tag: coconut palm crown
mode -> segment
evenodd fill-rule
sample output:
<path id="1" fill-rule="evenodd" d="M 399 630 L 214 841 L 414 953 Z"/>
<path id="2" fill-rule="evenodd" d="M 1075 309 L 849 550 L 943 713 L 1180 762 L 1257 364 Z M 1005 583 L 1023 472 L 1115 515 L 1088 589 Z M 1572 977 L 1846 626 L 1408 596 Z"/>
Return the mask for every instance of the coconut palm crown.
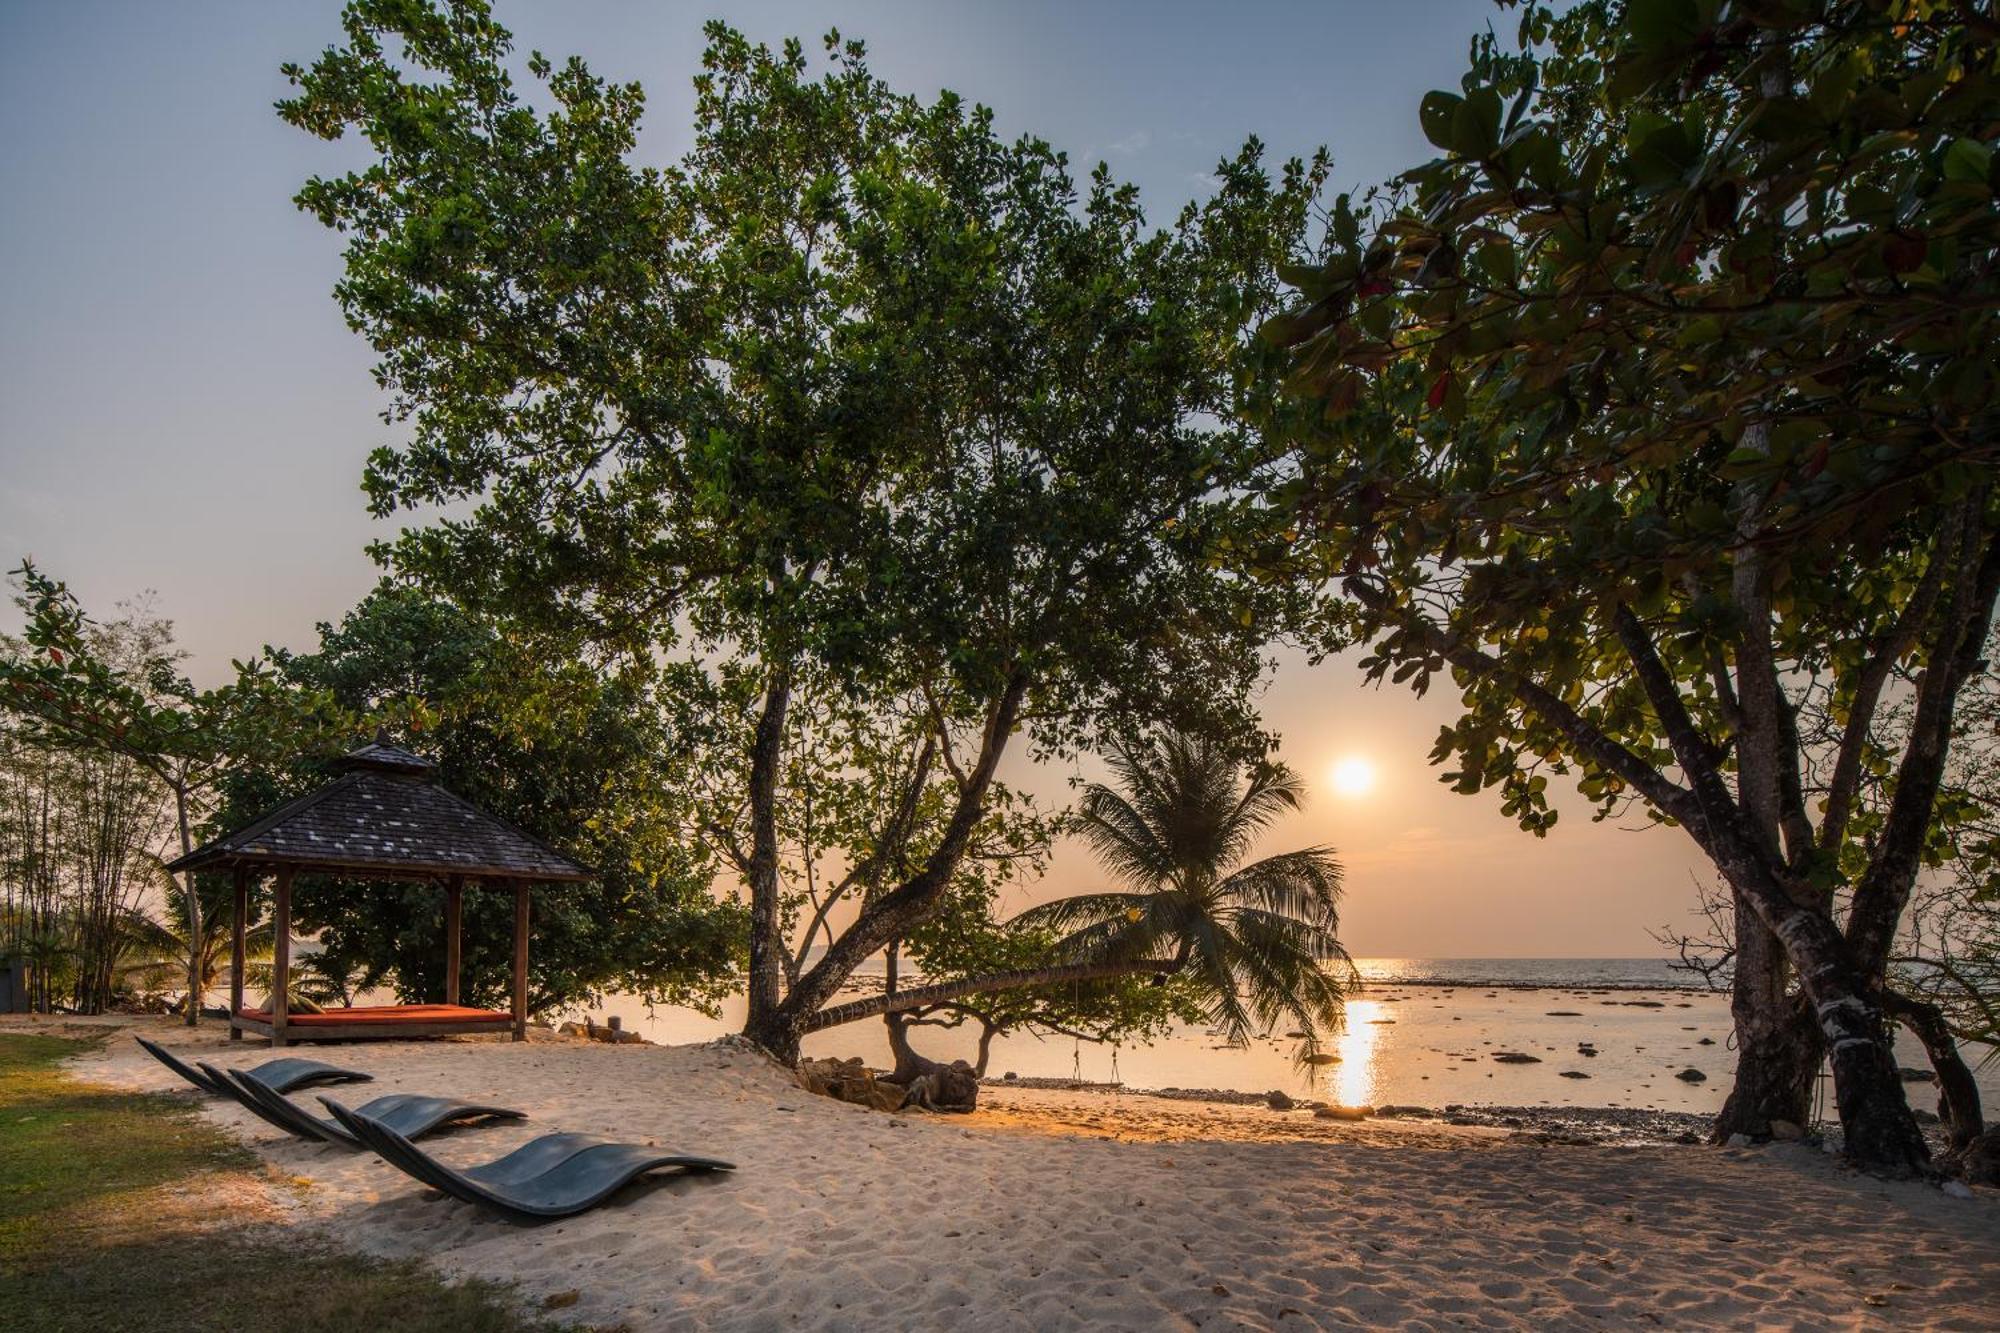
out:
<path id="1" fill-rule="evenodd" d="M 1228 1041 L 1240 1045 L 1285 1023 L 1305 1034 L 1301 1057 L 1315 1053 L 1322 1037 L 1343 1025 L 1345 995 L 1356 975 L 1337 934 L 1342 871 L 1330 848 L 1317 846 L 1239 864 L 1264 829 L 1303 804 L 1304 783 L 1276 763 L 1246 767 L 1235 753 L 1204 737 L 1165 733 L 1120 745 L 1107 758 L 1118 785 L 1090 784 L 1078 807 L 1075 826 L 1122 888 L 1073 896 L 1030 909 L 1020 919 L 1066 932 L 1063 953 L 1083 961 L 1169 960 L 1175 979 L 1195 987 L 1210 1020 Z"/>

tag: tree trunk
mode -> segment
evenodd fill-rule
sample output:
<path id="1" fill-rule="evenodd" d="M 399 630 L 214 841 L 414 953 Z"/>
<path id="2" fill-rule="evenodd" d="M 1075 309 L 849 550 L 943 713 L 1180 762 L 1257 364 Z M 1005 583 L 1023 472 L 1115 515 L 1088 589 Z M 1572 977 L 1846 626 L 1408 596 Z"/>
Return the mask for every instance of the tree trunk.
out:
<path id="1" fill-rule="evenodd" d="M 1844 937 L 1824 909 L 1795 900 L 1767 875 L 1740 839 L 1718 845 L 1728 878 L 1776 936 L 1797 970 L 1831 1063 L 1847 1156 L 1856 1166 L 1875 1174 L 1896 1178 L 1930 1173 L 1930 1153 L 1905 1099 L 1890 1043 L 1890 1031 L 1878 999 L 1880 990 L 1855 961 Z"/>
<path id="2" fill-rule="evenodd" d="M 895 1064 L 894 1071 L 880 1081 L 904 1087 L 906 1094 L 905 1106 L 935 1111 L 968 1112 L 976 1109 L 980 1076 L 968 1062 L 960 1060 L 947 1065 L 920 1055 L 910 1046 L 907 1035 L 909 1020 L 899 1011 L 884 1015 Z"/>
<path id="3" fill-rule="evenodd" d="M 1011 676 L 989 714 L 978 761 L 963 784 L 941 838 L 917 873 L 892 891 L 870 902 L 815 966 L 799 978 L 781 1005 L 761 1013 L 753 1006 L 744 1034 L 781 1061 L 795 1064 L 804 1034 L 832 1024 L 823 1021 L 822 1009 L 859 964 L 931 916 L 956 871 L 977 824 L 984 815 L 986 797 L 1028 688 L 1026 675 Z M 889 1012 L 883 1007 L 838 1020 L 844 1022 Z"/>
<path id="4" fill-rule="evenodd" d="M 1924 1045 L 1938 1080 L 1940 1115 L 1951 1151 L 1961 1152 L 1984 1132 L 1981 1098 L 1971 1070 L 1966 1065 L 1941 1011 L 1935 1006 L 1890 990 L 1884 993 L 1884 1008 L 1919 1038 Z"/>
<path id="5" fill-rule="evenodd" d="M 983 1079 L 987 1074 L 989 1065 L 991 1045 L 999 1030 L 995 1024 L 982 1018 L 982 1030 L 977 1046 L 977 1052 L 973 1070 L 977 1076 Z"/>
<path id="6" fill-rule="evenodd" d="M 182 875 L 188 934 L 188 993 L 186 1005 L 185 1025 L 191 1029 L 198 1026 L 203 995 L 202 958 L 203 915 L 194 872 L 183 870 Z M 193 851 L 185 785 L 177 782 L 173 788 L 181 853 L 185 857 Z"/>
<path id="7" fill-rule="evenodd" d="M 1819 1032 L 1803 999 L 1788 994 L 1789 965 L 1780 942 L 1741 894 L 1733 893 L 1736 946 L 1731 1001 L 1738 1058 L 1733 1087 L 1716 1121 L 1711 1138 L 1720 1143 L 1739 1133 L 1755 1138 L 1769 1138 L 1774 1119 L 1805 1127 L 1809 1125 L 1813 1088 L 1824 1054 Z"/>
<path id="8" fill-rule="evenodd" d="M 1847 955 L 1842 937 L 1827 917 L 1803 908 L 1776 925 L 1781 937 L 1789 940 L 1788 952 L 1797 960 L 1832 1066 L 1847 1158 L 1863 1170 L 1890 1177 L 1922 1176 L 1930 1171 L 1930 1153 L 1906 1101 L 1892 1052 L 1887 1023 L 1873 991 Z"/>
<path id="9" fill-rule="evenodd" d="M 754 738 L 749 786 L 753 837 L 750 861 L 751 928 L 746 1032 L 789 1062 L 796 1059 L 796 1036 L 783 1054 L 758 1033 L 772 1026 L 780 1008 L 784 955 L 779 902 L 779 852 L 776 825 L 777 784 L 790 690 L 789 673 L 780 667 L 770 678 Z"/>
<path id="10" fill-rule="evenodd" d="M 1785 1121 L 1805 1129 L 1810 1123 L 1814 1085 L 1824 1057 L 1823 1044 L 1809 1006 L 1801 996 L 1792 996 L 1776 1008 L 1757 1007 L 1747 1012 L 1736 1011 L 1737 1063 L 1733 1087 L 1714 1123 L 1712 1142 L 1721 1143 L 1738 1133 L 1757 1139 L 1772 1136 L 1772 1121 Z"/>

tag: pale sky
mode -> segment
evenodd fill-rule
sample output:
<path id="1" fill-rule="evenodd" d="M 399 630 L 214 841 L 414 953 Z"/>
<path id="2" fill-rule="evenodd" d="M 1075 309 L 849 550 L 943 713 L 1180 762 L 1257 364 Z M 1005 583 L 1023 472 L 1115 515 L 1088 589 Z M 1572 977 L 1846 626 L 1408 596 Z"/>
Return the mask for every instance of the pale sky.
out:
<path id="1" fill-rule="evenodd" d="M 0 561 L 31 555 L 98 609 L 149 588 L 209 681 L 266 643 L 310 649 L 315 622 L 339 618 L 376 580 L 362 545 L 378 533 L 357 488 L 365 454 L 388 439 L 366 345 L 346 328 L 329 292 L 339 273 L 339 241 L 289 202 L 304 179 L 356 160 L 277 121 L 281 61 L 306 61 L 339 36 L 336 3 L 0 1 Z M 1160 221 L 1203 188 L 1211 165 L 1255 132 L 1281 157 L 1329 144 L 1342 188 L 1378 180 L 1426 156 L 1415 109 L 1425 90 L 1456 85 L 1473 32 L 1515 22 L 1479 0 L 1267 4 L 1075 3 L 556 4 L 501 0 L 496 11 L 524 49 L 585 56 L 602 76 L 645 83 L 650 99 L 643 155 L 664 163 L 685 149 L 704 19 L 723 16 L 757 40 L 814 39 L 829 25 L 869 43 L 874 68 L 894 86 L 928 96 L 943 87 L 995 107 L 1003 132 L 1035 132 L 1069 152 L 1080 173 L 1099 158 L 1137 185 Z M 1458 798 L 1438 783 L 1425 758 L 1451 700 L 1363 689 L 1351 664 L 1306 665 L 1288 657 L 1265 699 L 1265 715 L 1315 792 L 1310 810 L 1275 830 L 1265 850 L 1331 842 L 1350 869 L 1344 936 L 1364 956 L 1634 956 L 1658 953 L 1646 930 L 1685 922 L 1702 862 L 1681 833 L 1591 825 L 1579 802 L 1543 841 L 1517 831 L 1490 797 Z M 1065 848 L 1040 896 L 1093 886 L 1090 861 Z M 1341 757 L 1363 757 L 1377 774 L 1371 792 L 1340 796 L 1329 773 Z M 1055 795 L 1065 774 L 1015 775 Z"/>

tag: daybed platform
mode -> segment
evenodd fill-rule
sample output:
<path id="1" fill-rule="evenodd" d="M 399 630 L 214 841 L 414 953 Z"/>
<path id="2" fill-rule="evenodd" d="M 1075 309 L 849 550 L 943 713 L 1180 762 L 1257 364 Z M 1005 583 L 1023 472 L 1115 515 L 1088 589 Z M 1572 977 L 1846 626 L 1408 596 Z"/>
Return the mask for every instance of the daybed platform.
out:
<path id="1" fill-rule="evenodd" d="M 494 1011 L 449 1004 L 418 1004 L 338 1008 L 319 1013 L 289 1012 L 283 1021 L 288 1038 L 306 1041 L 403 1040 L 412 1038 L 470 1033 L 510 1031 L 515 1017 L 507 1011 Z M 237 1011 L 232 1021 L 232 1028 L 267 1037 L 273 1036 L 272 1014 L 268 1010 L 248 1008 Z"/>

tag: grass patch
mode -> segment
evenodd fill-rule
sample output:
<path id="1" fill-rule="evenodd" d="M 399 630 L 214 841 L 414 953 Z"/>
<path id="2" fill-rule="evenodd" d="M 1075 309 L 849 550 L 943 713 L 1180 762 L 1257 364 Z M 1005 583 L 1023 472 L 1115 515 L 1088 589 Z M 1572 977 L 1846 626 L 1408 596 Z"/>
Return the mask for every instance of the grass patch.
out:
<path id="1" fill-rule="evenodd" d="M 83 1333 L 112 1328 L 142 1333 L 188 1330 L 294 1330 L 305 1333 L 391 1328 L 419 1333 L 528 1333 L 556 1326 L 520 1313 L 504 1287 L 478 1282 L 447 1284 L 420 1264 L 384 1262 L 316 1247 L 262 1242 L 247 1228 L 219 1226 L 217 1196 L 238 1202 L 235 1210 L 253 1229 L 265 1208 L 265 1176 L 253 1153 L 200 1119 L 186 1096 L 125 1092 L 84 1083 L 61 1070 L 60 1062 L 89 1044 L 44 1036 L 0 1034 L 0 1328 Z"/>

